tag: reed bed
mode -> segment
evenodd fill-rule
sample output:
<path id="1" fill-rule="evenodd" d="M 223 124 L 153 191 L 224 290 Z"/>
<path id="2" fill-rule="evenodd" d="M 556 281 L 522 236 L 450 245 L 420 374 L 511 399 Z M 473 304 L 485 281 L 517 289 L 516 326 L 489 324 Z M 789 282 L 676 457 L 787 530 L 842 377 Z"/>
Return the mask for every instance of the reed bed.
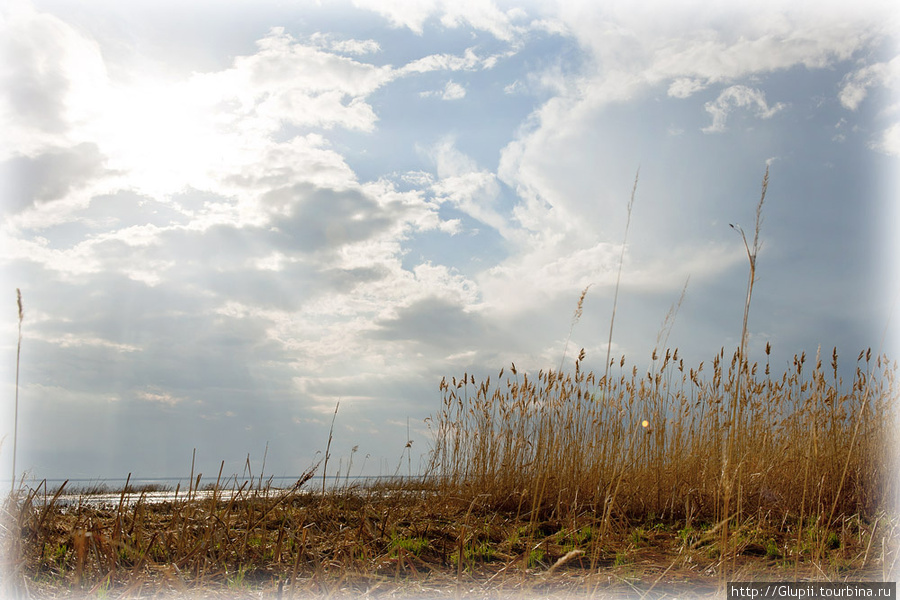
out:
<path id="1" fill-rule="evenodd" d="M 531 377 L 512 368 L 479 382 L 469 374 L 441 382 L 442 409 L 431 424 L 436 435 L 432 469 L 445 494 L 460 494 L 483 510 L 509 514 L 533 527 L 547 523 L 565 524 L 569 531 L 589 531 L 590 542 L 580 546 L 585 555 L 579 561 L 593 571 L 622 549 L 622 540 L 643 527 L 677 529 L 687 548 L 706 547 L 706 558 L 716 559 L 707 569 L 722 584 L 737 577 L 748 552 L 768 557 L 781 577 L 800 579 L 804 565 L 815 565 L 820 578 L 860 576 L 870 562 L 872 536 L 879 520 L 890 523 L 898 496 L 896 364 L 867 350 L 858 354 L 853 379 L 845 384 L 840 373 L 836 348 L 825 366 L 820 355 L 809 365 L 805 354 L 794 356 L 791 368 L 778 376 L 772 373 L 767 344 L 765 365 L 740 359 L 740 348 L 727 361 L 724 349 L 709 363 L 687 368 L 676 350 L 654 355 L 648 371 L 626 366 L 624 357 L 610 362 L 605 377 L 583 371 L 584 351 L 577 357 L 574 374 L 542 370 Z M 859 539 L 868 536 L 868 543 L 850 559 L 846 526 L 854 521 Z M 896 551 L 892 560 L 883 558 L 881 577 L 896 576 Z M 766 577 L 766 569 L 746 577 Z M 677 556 L 669 565 L 683 564 Z"/>
<path id="2" fill-rule="evenodd" d="M 463 490 L 486 506 L 542 518 L 552 516 L 563 519 L 586 512 L 602 516 L 605 529 L 614 520 L 655 516 L 668 520 L 741 521 L 751 516 L 774 522 L 813 519 L 827 527 L 842 516 L 857 514 L 869 517 L 884 509 L 899 490 L 895 449 L 897 416 L 896 364 L 866 351 L 859 354 L 853 381 L 845 385 L 839 373 L 836 349 L 827 368 L 819 355 L 810 366 L 804 353 L 794 357 L 791 370 L 773 377 L 770 365 L 739 360 L 739 351 L 728 361 L 723 350 L 709 363 L 687 368 L 676 350 L 653 356 L 653 366 L 645 372 L 626 367 L 624 357 L 613 362 L 607 378 L 582 370 L 583 350 L 575 364 L 575 372 L 541 371 L 535 376 L 502 370 L 497 379 L 478 382 L 470 375 L 441 381 L 442 409 L 432 422 L 436 439 L 432 468 L 448 493 Z M 730 494 L 732 510 L 724 514 L 724 501 Z M 743 381 L 738 394 L 735 385 L 742 374 Z"/>

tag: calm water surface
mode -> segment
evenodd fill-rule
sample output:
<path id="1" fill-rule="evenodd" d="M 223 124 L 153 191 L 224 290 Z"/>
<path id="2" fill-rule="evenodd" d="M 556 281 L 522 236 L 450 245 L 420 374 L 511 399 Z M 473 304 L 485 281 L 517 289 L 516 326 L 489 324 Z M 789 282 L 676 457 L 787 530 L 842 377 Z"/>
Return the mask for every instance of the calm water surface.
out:
<path id="1" fill-rule="evenodd" d="M 111 505 L 117 506 L 120 501 L 129 506 L 139 501 L 153 503 L 181 500 L 210 498 L 214 492 L 215 481 L 201 479 L 198 487 L 195 479 L 192 486 L 189 478 L 133 478 L 105 479 L 69 479 L 63 491 L 56 501 L 57 505 L 66 506 L 88 505 L 93 506 Z M 261 479 L 232 476 L 219 482 L 218 496 L 227 497 L 240 489 L 245 493 L 252 489 L 275 495 L 281 491 L 290 489 L 300 480 L 298 476 L 275 476 Z M 325 478 L 325 487 L 330 490 L 343 488 L 364 487 L 375 483 L 411 479 L 398 476 L 333 476 Z M 25 484 L 28 491 L 37 490 L 35 500 L 41 504 L 49 503 L 65 480 L 49 479 L 41 482 L 32 482 Z M 323 479 L 320 475 L 305 482 L 299 490 L 306 492 L 321 491 Z M 122 492 L 127 483 L 129 490 L 123 497 Z"/>

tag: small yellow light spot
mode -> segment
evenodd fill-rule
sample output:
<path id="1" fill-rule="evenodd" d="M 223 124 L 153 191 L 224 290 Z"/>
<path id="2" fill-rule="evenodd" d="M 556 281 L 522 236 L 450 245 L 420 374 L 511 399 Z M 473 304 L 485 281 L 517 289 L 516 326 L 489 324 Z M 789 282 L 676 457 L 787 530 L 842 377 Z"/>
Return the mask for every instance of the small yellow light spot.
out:
<path id="1" fill-rule="evenodd" d="M 643 428 L 644 427 L 645 428 L 649 427 L 650 424 L 648 420 L 643 420 L 641 424 Z"/>

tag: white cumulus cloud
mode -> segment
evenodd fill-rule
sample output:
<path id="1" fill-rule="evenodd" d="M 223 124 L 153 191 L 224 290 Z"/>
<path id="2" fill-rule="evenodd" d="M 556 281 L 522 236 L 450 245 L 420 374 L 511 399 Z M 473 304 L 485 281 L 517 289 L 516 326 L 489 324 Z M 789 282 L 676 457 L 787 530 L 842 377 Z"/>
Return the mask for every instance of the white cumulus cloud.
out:
<path id="1" fill-rule="evenodd" d="M 748 108 L 758 117 L 764 119 L 770 118 L 785 108 L 786 104 L 779 102 L 771 106 L 767 103 L 765 93 L 759 90 L 742 85 L 734 85 L 722 91 L 715 101 L 705 103 L 705 109 L 713 118 L 712 124 L 702 129 L 707 133 L 724 132 L 728 117 L 735 108 Z"/>
<path id="2" fill-rule="evenodd" d="M 849 110 L 856 110 L 868 94 L 870 88 L 880 86 L 895 90 L 900 84 L 900 56 L 888 62 L 880 62 L 862 67 L 845 76 L 842 88 L 838 96 L 842 105 Z"/>
<path id="3" fill-rule="evenodd" d="M 458 100 L 464 98 L 466 95 L 466 88 L 460 84 L 449 80 L 442 89 L 422 92 L 418 95 L 422 97 L 438 97 L 443 100 Z"/>
<path id="4" fill-rule="evenodd" d="M 450 80 L 446 85 L 443 91 L 442 98 L 444 100 L 457 100 L 465 97 L 466 93 L 466 89 L 461 85 Z"/>

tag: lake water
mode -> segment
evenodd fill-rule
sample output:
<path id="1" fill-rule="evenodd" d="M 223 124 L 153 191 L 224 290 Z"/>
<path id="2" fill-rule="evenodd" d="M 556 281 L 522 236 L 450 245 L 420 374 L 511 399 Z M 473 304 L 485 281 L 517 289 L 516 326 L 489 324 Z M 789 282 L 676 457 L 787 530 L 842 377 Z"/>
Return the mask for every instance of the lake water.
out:
<path id="1" fill-rule="evenodd" d="M 211 488 L 217 484 L 215 480 L 200 480 L 198 489 L 191 489 L 190 478 L 133 478 L 105 479 L 70 479 L 56 502 L 60 506 L 88 505 L 93 506 L 118 506 L 121 500 L 127 507 L 139 501 L 153 503 L 181 500 L 192 499 L 210 498 L 214 492 Z M 296 476 L 276 476 L 252 479 L 232 476 L 219 482 L 218 496 L 230 499 L 232 492 L 242 489 L 245 494 L 249 489 L 267 491 L 272 495 L 293 487 L 300 478 Z M 332 476 L 325 478 L 325 488 L 331 490 L 343 488 L 362 487 L 380 482 L 410 479 L 398 476 Z M 41 482 L 25 482 L 28 492 L 36 490 L 35 499 L 38 504 L 45 504 L 50 502 L 54 494 L 66 480 L 49 479 Z M 299 489 L 304 492 L 316 492 L 322 489 L 323 478 L 319 476 L 306 481 Z M 130 491 L 123 496 L 121 492 L 127 483 Z"/>

